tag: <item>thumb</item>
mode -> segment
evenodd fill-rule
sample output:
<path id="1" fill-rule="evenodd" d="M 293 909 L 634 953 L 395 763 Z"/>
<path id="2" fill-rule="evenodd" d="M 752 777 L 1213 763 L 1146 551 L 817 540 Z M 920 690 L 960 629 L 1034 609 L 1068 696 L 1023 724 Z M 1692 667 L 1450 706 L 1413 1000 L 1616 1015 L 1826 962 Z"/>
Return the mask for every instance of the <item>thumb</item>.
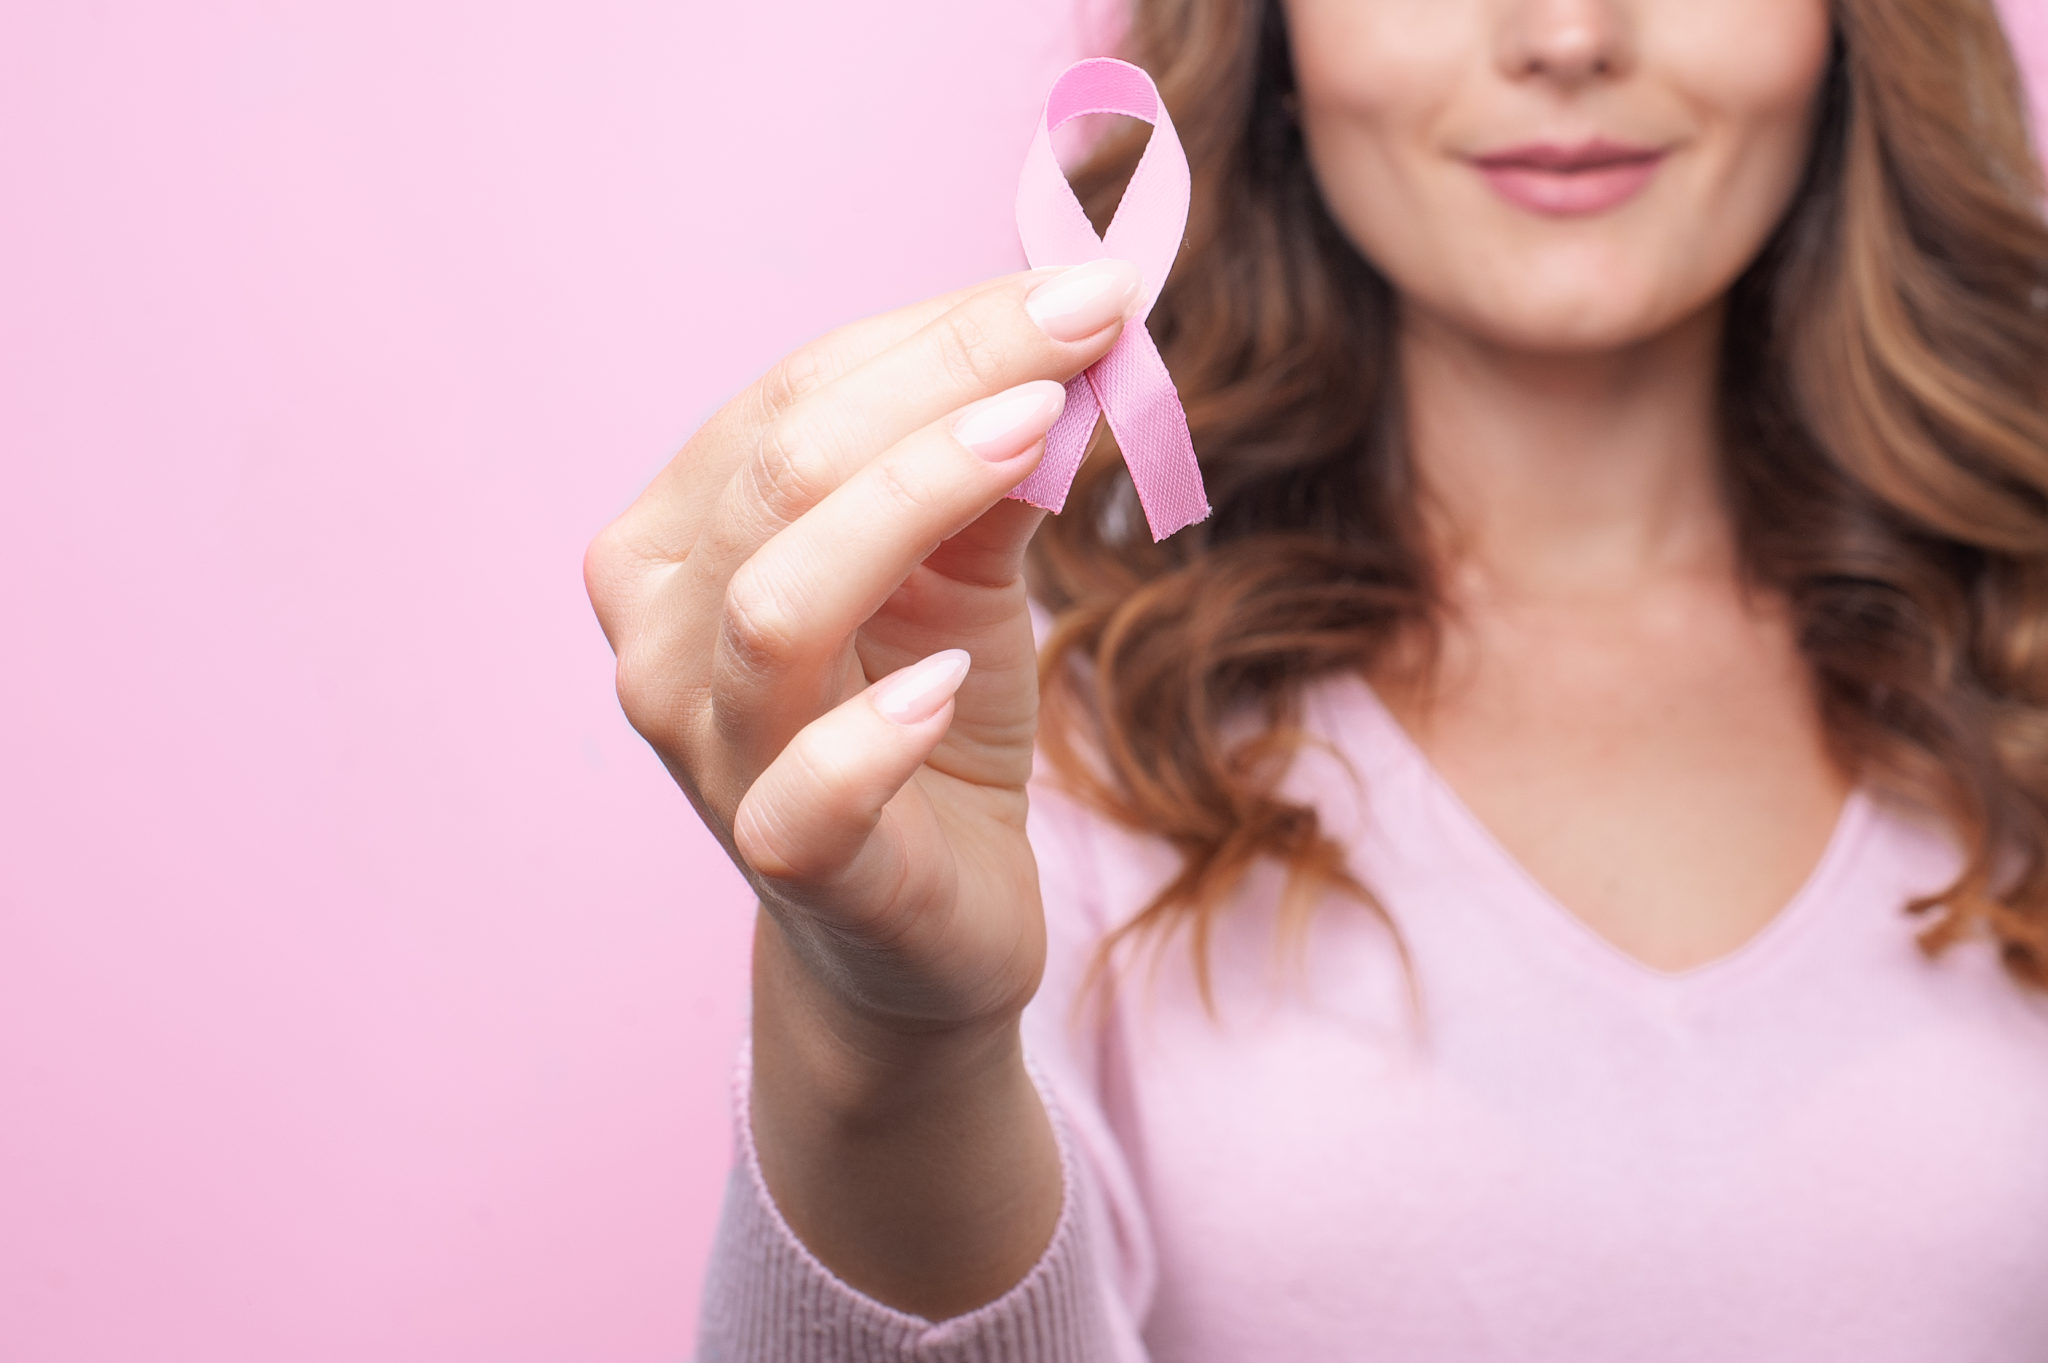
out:
<path id="1" fill-rule="evenodd" d="M 887 886 L 902 884 L 901 868 L 907 853 L 897 829 L 875 836 L 887 823 L 883 813 L 945 735 L 954 714 L 953 697 L 968 674 L 971 658 L 966 649 L 949 647 L 891 674 L 804 726 L 752 784 L 734 813 L 733 845 L 753 874 L 779 891 L 775 897 L 800 904 L 840 927 L 858 934 L 867 919 L 891 907 L 878 901 Z"/>
<path id="2" fill-rule="evenodd" d="M 980 584 L 1003 584 L 1021 575 L 1028 545 L 1049 512 L 1026 501 L 1005 496 L 932 552 L 926 561 L 929 566 L 956 580 Z M 1036 467 L 1044 453 L 1042 438 L 1032 452 L 1026 474 Z"/>

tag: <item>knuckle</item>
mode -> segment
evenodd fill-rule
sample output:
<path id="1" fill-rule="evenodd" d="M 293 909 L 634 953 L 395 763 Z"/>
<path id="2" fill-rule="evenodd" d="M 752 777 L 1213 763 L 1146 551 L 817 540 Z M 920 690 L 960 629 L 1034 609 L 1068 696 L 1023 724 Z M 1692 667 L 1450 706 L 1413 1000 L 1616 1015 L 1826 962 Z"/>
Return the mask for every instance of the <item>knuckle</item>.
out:
<path id="1" fill-rule="evenodd" d="M 752 470 L 756 495 L 762 503 L 777 510 L 801 504 L 805 496 L 812 441 L 807 422 L 791 413 L 783 413 L 763 428 Z"/>
<path id="2" fill-rule="evenodd" d="M 750 561 L 734 574 L 725 594 L 721 623 L 721 635 L 729 655 L 749 672 L 760 674 L 785 665 L 796 652 L 800 618 L 784 593 L 774 587 Z"/>
<path id="3" fill-rule="evenodd" d="M 675 741 L 685 729 L 681 721 L 681 697 L 660 651 L 642 641 L 624 646 L 618 651 L 615 672 L 615 688 L 620 706 L 634 729 L 657 746 Z"/>
<path id="4" fill-rule="evenodd" d="M 610 602 L 615 598 L 613 584 L 619 575 L 618 552 L 613 539 L 615 532 L 612 526 L 607 526 L 586 545 L 582 561 L 582 575 L 587 595 L 601 620 L 606 622 L 609 635 Z"/>
<path id="5" fill-rule="evenodd" d="M 984 319 L 971 309 L 959 308 L 947 314 L 943 320 L 939 351 L 953 377 L 976 389 L 991 389 L 1007 385 L 1003 350 Z"/>
<path id="6" fill-rule="evenodd" d="M 756 791 L 751 791 L 742 801 L 734 817 L 733 836 L 734 848 L 747 869 L 765 881 L 788 881 L 800 879 L 802 874 L 797 848 L 800 841 L 785 834 L 783 822 L 765 808 Z"/>
<path id="7" fill-rule="evenodd" d="M 761 397 L 764 414 L 771 418 L 823 386 L 828 376 L 824 358 L 824 341 L 807 344 L 785 356 L 770 369 L 762 380 Z"/>
<path id="8" fill-rule="evenodd" d="M 891 515 L 917 524 L 936 518 L 946 510 L 936 488 L 928 482 L 907 476 L 904 464 L 899 459 L 885 458 L 870 465 L 868 473 L 877 497 Z"/>
<path id="9" fill-rule="evenodd" d="M 616 618 L 623 614 L 638 585 L 650 575 L 650 558 L 636 542 L 628 517 L 622 516 L 601 529 L 587 545 L 582 559 L 582 576 L 588 597 L 609 631 Z"/>

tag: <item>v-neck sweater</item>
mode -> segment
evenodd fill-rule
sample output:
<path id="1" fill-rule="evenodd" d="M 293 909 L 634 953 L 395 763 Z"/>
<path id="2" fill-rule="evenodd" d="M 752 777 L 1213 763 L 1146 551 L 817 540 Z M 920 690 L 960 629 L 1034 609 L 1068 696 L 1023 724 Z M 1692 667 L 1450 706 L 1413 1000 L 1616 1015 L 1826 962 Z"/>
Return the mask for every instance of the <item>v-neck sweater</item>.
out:
<path id="1" fill-rule="evenodd" d="M 1068 1025 L 1088 955 L 1107 930 L 1138 912 L 1181 864 L 1168 843 L 1107 821 L 1054 786 L 1040 756 L 1027 827 L 1039 863 L 1048 932 L 1047 972 L 1022 1021 L 1026 1066 L 1050 1117 L 1061 1160 L 1064 1202 L 1049 1245 L 1022 1281 L 980 1309 L 936 1323 L 885 1306 L 832 1275 L 791 1231 L 762 1182 L 749 1119 L 750 1051 L 743 1041 L 731 1077 L 736 1150 L 701 1298 L 698 1363 L 1201 1363 L 1349 1359 L 1386 1363 L 1814 1363 L 2040 1363 L 2048 1358 L 2048 998 L 2013 981 L 1985 936 L 1927 958 L 1906 901 L 1947 883 L 1962 863 L 1953 838 L 1924 814 L 1855 789 L 1806 884 L 1735 952 L 1681 973 L 1650 968 L 1610 943 L 1548 894 L 1473 815 L 1360 678 L 1336 674 L 1309 685 L 1304 718 L 1315 736 L 1284 777 L 1283 794 L 1312 805 L 1401 932 L 1419 990 L 1415 1020 L 1394 939 L 1370 910 L 1337 893 L 1315 907 L 1297 974 L 1276 930 L 1283 869 L 1261 862 L 1216 921 L 1210 949 L 1217 1017 L 1203 1012 L 1184 935 L 1128 962 L 1106 1019 Z"/>

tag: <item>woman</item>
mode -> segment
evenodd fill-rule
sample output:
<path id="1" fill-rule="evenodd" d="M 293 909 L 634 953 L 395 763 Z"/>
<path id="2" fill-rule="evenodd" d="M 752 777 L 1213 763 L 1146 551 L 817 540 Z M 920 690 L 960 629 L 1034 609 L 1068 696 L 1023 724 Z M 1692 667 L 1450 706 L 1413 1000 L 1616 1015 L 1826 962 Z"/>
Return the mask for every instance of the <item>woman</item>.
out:
<path id="1" fill-rule="evenodd" d="M 711 421 L 587 556 L 625 707 L 759 893 L 751 1036 L 734 1084 L 740 1147 L 704 1299 L 700 1359 L 2048 1359 L 2048 339 L 2048 237 L 2012 59 L 1986 0 L 1140 0 L 1127 53 L 1156 76 L 1195 166 L 1189 237 L 1151 323 L 1186 400 L 1215 514 L 1151 544 L 1113 449 L 1098 446 L 1058 518 L 1005 496 L 1034 466 L 1066 381 L 1114 343 L 1137 286 L 1122 262 L 1016 275 L 851 326 L 793 355 Z M 1078 183 L 1100 219 L 1132 150 L 1113 143 Z"/>

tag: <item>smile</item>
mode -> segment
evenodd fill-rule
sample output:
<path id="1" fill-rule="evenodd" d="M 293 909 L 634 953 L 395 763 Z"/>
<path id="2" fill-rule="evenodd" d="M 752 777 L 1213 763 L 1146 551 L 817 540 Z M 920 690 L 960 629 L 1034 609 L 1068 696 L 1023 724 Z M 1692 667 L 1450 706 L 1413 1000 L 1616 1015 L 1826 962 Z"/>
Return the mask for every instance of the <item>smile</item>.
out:
<path id="1" fill-rule="evenodd" d="M 1539 143 L 1472 158 L 1471 163 L 1501 197 L 1531 211 L 1554 216 L 1585 215 L 1609 210 L 1632 198 L 1647 185 L 1664 159 L 1664 151 L 1595 142 L 1571 148 Z"/>

